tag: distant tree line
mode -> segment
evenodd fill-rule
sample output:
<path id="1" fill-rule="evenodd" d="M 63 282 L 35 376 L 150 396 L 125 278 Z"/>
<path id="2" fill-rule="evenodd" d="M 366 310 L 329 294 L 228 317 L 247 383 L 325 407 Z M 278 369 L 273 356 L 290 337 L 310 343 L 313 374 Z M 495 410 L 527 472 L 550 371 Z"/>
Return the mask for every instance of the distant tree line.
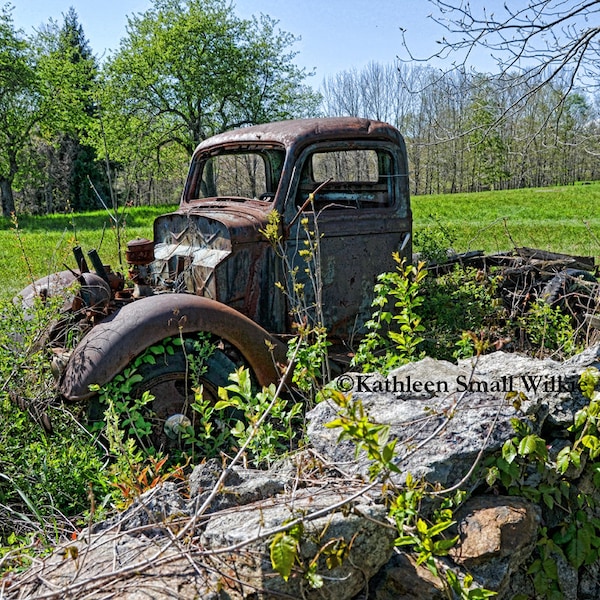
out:
<path id="1" fill-rule="evenodd" d="M 153 0 L 151 9 L 128 19 L 127 36 L 121 40 L 120 47 L 100 64 L 91 51 L 75 11 L 71 7 L 60 24 L 52 20 L 30 38 L 14 27 L 10 5 L 0 10 L 0 195 L 4 217 L 17 210 L 35 213 L 86 209 L 123 203 L 176 202 L 191 153 L 200 140 L 228 129 L 261 122 L 316 114 L 319 97 L 305 82 L 308 74 L 294 64 L 294 36 L 278 29 L 275 21 L 265 16 L 248 20 L 237 18 L 226 0 Z"/>
<path id="2" fill-rule="evenodd" d="M 598 112 L 598 98 L 574 89 L 567 77 L 557 77 L 551 82 L 543 81 L 544 74 L 529 78 L 484 74 L 457 69 L 442 73 L 434 68 L 402 64 L 384 65 L 373 63 L 362 70 L 345 71 L 323 81 L 322 90 L 324 111 L 328 114 L 345 114 L 380 119 L 396 125 L 406 138 L 411 169 L 411 191 L 416 194 L 447 193 L 570 184 L 577 181 L 600 179 L 600 120 Z"/>
<path id="3" fill-rule="evenodd" d="M 118 48 L 101 62 L 93 54 L 74 8 L 69 9 L 60 23 L 52 20 L 30 37 L 14 27 L 9 4 L 0 10 L 0 195 L 3 216 L 16 212 L 44 213 L 115 205 L 177 202 L 194 146 L 209 136 L 236 127 L 275 120 L 311 116 L 355 115 L 387 121 L 399 127 L 408 142 L 412 193 L 424 194 L 567 184 L 580 180 L 598 179 L 599 132 L 598 99 L 575 88 L 567 74 L 530 73 L 526 78 L 504 69 L 499 75 L 477 73 L 463 68 L 443 72 L 418 63 L 370 64 L 363 69 L 343 72 L 325 79 L 318 90 L 308 84 L 310 73 L 295 64 L 294 35 L 281 31 L 269 16 L 241 20 L 226 0 L 153 0 L 150 10 L 129 17 L 127 31 Z"/>

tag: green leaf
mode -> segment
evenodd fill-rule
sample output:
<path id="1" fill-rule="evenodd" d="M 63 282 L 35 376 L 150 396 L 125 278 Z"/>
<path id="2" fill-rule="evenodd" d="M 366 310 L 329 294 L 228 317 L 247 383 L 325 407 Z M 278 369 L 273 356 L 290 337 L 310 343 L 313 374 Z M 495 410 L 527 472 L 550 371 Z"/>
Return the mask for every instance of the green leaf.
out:
<path id="1" fill-rule="evenodd" d="M 310 568 L 306 574 L 306 578 L 308 582 L 310 587 L 314 589 L 320 589 L 323 585 L 323 580 L 322 576 L 316 573 L 316 564 L 314 569 Z"/>
<path id="2" fill-rule="evenodd" d="M 159 355 L 164 353 L 166 347 L 161 344 L 159 345 L 155 345 L 148 348 L 149 352 L 155 355 Z"/>
<path id="3" fill-rule="evenodd" d="M 517 455 L 517 451 L 515 446 L 512 440 L 507 440 L 504 444 L 502 448 L 502 458 L 509 464 L 513 462 Z"/>
<path id="4" fill-rule="evenodd" d="M 434 525 L 428 529 L 427 534 L 432 537 L 444 531 L 450 527 L 455 524 L 455 521 L 443 521 Z"/>
<path id="5" fill-rule="evenodd" d="M 418 519 L 416 524 L 417 526 L 417 530 L 423 535 L 427 535 L 428 533 L 428 529 L 427 525 L 425 521 L 421 519 Z"/>
<path id="6" fill-rule="evenodd" d="M 486 482 L 488 486 L 492 487 L 498 479 L 499 475 L 500 475 L 498 467 L 495 465 L 491 467 L 490 467 L 487 472 L 485 478 Z"/>
<path id="7" fill-rule="evenodd" d="M 595 458 L 600 452 L 600 441 L 597 436 L 590 435 L 586 435 L 581 438 L 582 445 L 589 449 L 591 458 Z"/>
<path id="8" fill-rule="evenodd" d="M 556 561 L 552 559 L 547 559 L 543 561 L 542 566 L 544 572 L 548 578 L 554 581 L 558 581 L 558 570 Z"/>
<path id="9" fill-rule="evenodd" d="M 298 554 L 298 543 L 296 539 L 287 532 L 282 532 L 275 535 L 270 546 L 270 556 L 272 567 L 287 581 L 290 575 Z"/>
<path id="10" fill-rule="evenodd" d="M 587 527 L 579 527 L 574 536 L 567 545 L 565 553 L 570 564 L 577 569 L 581 567 L 586 561 L 591 550 L 591 538 L 590 533 Z"/>
<path id="11" fill-rule="evenodd" d="M 219 411 L 233 406 L 237 406 L 239 404 L 233 400 L 222 400 L 217 402 L 214 406 L 214 410 Z"/>
<path id="12" fill-rule="evenodd" d="M 524 437 L 520 442 L 518 448 L 518 453 L 522 456 L 531 455 L 531 454 L 540 456 L 544 455 L 546 450 L 545 443 L 540 437 L 534 434 L 531 434 Z"/>
<path id="13" fill-rule="evenodd" d="M 455 536 L 454 538 L 441 540 L 434 542 L 433 553 L 440 556 L 447 554 L 449 550 L 455 546 L 459 540 L 459 536 Z"/>
<path id="14" fill-rule="evenodd" d="M 406 536 L 400 536 L 396 538 L 394 542 L 395 546 L 403 546 L 408 545 L 415 544 L 417 540 L 412 536 L 408 535 L 404 535 Z"/>

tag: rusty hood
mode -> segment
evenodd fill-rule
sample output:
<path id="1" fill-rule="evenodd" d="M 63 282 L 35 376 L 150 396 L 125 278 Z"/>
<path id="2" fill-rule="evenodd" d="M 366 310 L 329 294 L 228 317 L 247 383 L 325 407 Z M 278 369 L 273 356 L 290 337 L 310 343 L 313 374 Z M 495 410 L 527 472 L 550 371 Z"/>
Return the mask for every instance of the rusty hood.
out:
<path id="1" fill-rule="evenodd" d="M 251 201 L 240 199 L 240 202 L 222 202 L 206 200 L 189 207 L 181 208 L 175 212 L 160 216 L 154 222 L 154 235 L 155 245 L 166 244 L 181 244 L 185 240 L 196 242 L 198 247 L 211 247 L 222 250 L 231 250 L 236 244 L 253 243 L 265 241 L 261 231 L 266 226 L 268 215 L 264 203 L 255 203 Z"/>
<path id="2" fill-rule="evenodd" d="M 216 292 L 212 284 L 214 270 L 222 263 L 246 245 L 255 245 L 259 242 L 267 243 L 261 232 L 267 224 L 268 210 L 262 202 L 255 206 L 252 201 L 240 199 L 240 201 L 225 201 L 205 200 L 188 207 L 181 208 L 175 212 L 158 217 L 154 224 L 155 259 L 153 270 L 161 281 L 181 279 L 186 281 L 184 286 L 187 290 L 216 298 Z"/>

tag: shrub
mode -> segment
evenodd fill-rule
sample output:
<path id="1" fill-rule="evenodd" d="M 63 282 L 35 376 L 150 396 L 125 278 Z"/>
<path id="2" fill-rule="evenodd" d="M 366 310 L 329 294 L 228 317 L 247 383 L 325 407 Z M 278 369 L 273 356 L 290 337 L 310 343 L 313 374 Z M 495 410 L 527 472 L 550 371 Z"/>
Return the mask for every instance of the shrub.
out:
<path id="1" fill-rule="evenodd" d="M 422 321 L 425 327 L 424 339 L 422 347 L 427 355 L 435 358 L 449 360 L 466 357 L 499 345 L 499 341 L 508 337 L 506 320 L 507 314 L 499 294 L 500 276 L 492 272 L 486 272 L 472 268 L 463 268 L 457 265 L 451 272 L 435 277 L 429 277 L 424 281 L 423 292 Z"/>
<path id="2" fill-rule="evenodd" d="M 80 425 L 71 408 L 61 404 L 57 399 L 54 381 L 49 367 L 50 359 L 47 342 L 49 330 L 60 320 L 59 304 L 50 300 L 45 304 L 38 304 L 25 314 L 21 307 L 8 303 L 0 304 L 2 323 L 0 330 L 0 370 L 4 383 L 0 391 L 0 418 L 2 425 L 0 432 L 0 542 L 5 545 L 10 538 L 15 544 L 20 536 L 33 532 L 42 532 L 47 538 L 72 527 L 68 519 L 76 519 L 90 507 L 90 493 L 102 498 L 107 491 L 108 484 L 104 474 L 102 454 L 91 435 Z"/>

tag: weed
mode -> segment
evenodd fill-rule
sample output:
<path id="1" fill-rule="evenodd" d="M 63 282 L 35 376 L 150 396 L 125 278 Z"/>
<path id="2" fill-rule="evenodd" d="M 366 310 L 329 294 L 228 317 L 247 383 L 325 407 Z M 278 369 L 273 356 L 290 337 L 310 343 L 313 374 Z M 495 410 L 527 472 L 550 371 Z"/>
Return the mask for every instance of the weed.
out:
<path id="1" fill-rule="evenodd" d="M 557 565 L 560 560 L 577 570 L 596 561 L 600 547 L 600 520 L 596 516 L 596 504 L 593 489 L 587 491 L 572 483 L 566 476 L 571 468 L 578 470 L 585 464 L 593 475 L 593 486 L 597 488 L 600 484 L 600 463 L 593 463 L 600 455 L 600 393 L 595 390 L 600 378 L 600 373 L 595 369 L 588 369 L 580 376 L 580 385 L 583 395 L 589 400 L 588 404 L 576 413 L 573 425 L 569 429 L 573 439 L 556 453 L 550 454 L 546 441 L 532 431 L 529 425 L 515 419 L 513 425 L 516 435 L 504 444 L 500 456 L 490 458 L 486 465 L 486 481 L 491 486 L 504 488 L 509 494 L 518 494 L 540 505 L 546 514 L 544 521 L 548 524 L 541 528 L 533 558 L 527 570 L 537 594 L 541 597 L 559 600 L 564 597 Z"/>
<path id="2" fill-rule="evenodd" d="M 272 384 L 258 392 L 253 390 L 249 371 L 242 367 L 230 375 L 231 384 L 219 390 L 220 400 L 215 407 L 215 410 L 233 409 L 239 412 L 241 418 L 236 420 L 231 432 L 241 446 L 248 444 L 247 449 L 251 453 L 250 460 L 256 465 L 269 464 L 291 450 L 301 422 L 302 404 L 276 396 L 276 387 Z M 258 428 L 258 422 L 267 410 L 269 415 Z"/>
<path id="3" fill-rule="evenodd" d="M 145 365 L 156 366 L 163 354 L 172 356 L 183 351 L 183 365 L 176 368 L 185 370 L 184 387 L 190 390 L 189 406 L 179 423 L 175 424 L 177 440 L 167 466 L 176 466 L 198 458 L 211 458 L 226 453 L 249 440 L 250 460 L 257 465 L 269 463 L 290 450 L 296 437 L 302 409 L 302 404 L 275 397 L 275 387 L 272 385 L 262 390 L 255 389 L 249 369 L 242 367 L 229 374 L 230 385 L 218 389 L 219 399 L 204 394 L 202 379 L 207 374 L 208 362 L 215 351 L 215 344 L 206 334 L 200 333 L 194 338 L 171 337 L 151 347 L 134 360 L 124 371 L 103 387 L 94 386 L 100 405 L 107 407 L 104 421 L 94 424 L 94 431 L 102 430 L 108 441 L 112 456 L 116 458 L 115 473 L 121 472 L 134 479 L 141 463 L 155 456 L 158 448 L 153 445 L 156 427 L 162 427 L 163 423 L 157 423 L 152 410 L 154 398 L 148 391 L 139 392 L 143 387 Z M 270 411 L 268 418 L 256 432 L 256 424 L 266 410 Z M 135 488 L 131 482 L 128 487 Z"/>
<path id="4" fill-rule="evenodd" d="M 426 329 L 422 346 L 426 354 L 435 358 L 449 360 L 466 357 L 485 352 L 489 348 L 496 348 L 498 340 L 510 338 L 506 325 L 507 314 L 502 302 L 499 291 L 502 276 L 471 268 L 462 268 L 458 266 L 449 273 L 429 278 L 424 282 L 422 314 Z"/>
<path id="5" fill-rule="evenodd" d="M 422 353 L 417 350 L 423 339 L 419 335 L 425 330 L 418 312 L 423 302 L 421 287 L 426 274 L 423 262 L 416 266 L 406 265 L 397 252 L 393 256 L 397 264 L 396 271 L 380 274 L 375 289 L 375 295 L 372 305 L 375 309 L 371 318 L 366 324 L 368 332 L 362 340 L 352 361 L 353 366 L 358 366 L 365 371 L 376 370 L 385 373 L 396 367 L 422 357 Z"/>
<path id="6" fill-rule="evenodd" d="M 318 213 L 313 220 L 298 213 L 299 226 L 297 235 L 304 236 L 297 244 L 300 249 L 294 257 L 288 255 L 281 232 L 281 216 L 275 210 L 269 214 L 267 226 L 261 232 L 269 242 L 282 262 L 284 281 L 277 281 L 276 286 L 286 297 L 294 328 L 298 334 L 288 342 L 288 357 L 295 356 L 295 368 L 292 380 L 298 390 L 305 394 L 309 402 L 313 400 L 320 386 L 330 380 L 327 333 L 324 323 L 322 296 L 323 287 L 321 267 L 320 242 L 321 238 L 318 227 Z M 305 204 L 311 206 L 314 214 L 314 194 L 310 194 Z"/>
<path id="7" fill-rule="evenodd" d="M 391 501 L 390 510 L 390 515 L 395 521 L 399 534 L 395 541 L 395 546 L 410 546 L 417 555 L 417 565 L 424 564 L 434 576 L 439 577 L 435 557 L 447 555 L 452 547 L 458 542 L 458 535 L 447 539 L 444 535 L 455 523 L 452 519 L 454 507 L 462 503 L 466 494 L 460 491 L 452 498 L 445 498 L 440 506 L 434 511 L 431 523 L 427 522 L 422 516 L 421 504 L 427 495 L 426 486 L 421 482 L 416 481 L 408 473 L 403 487 Z"/>
<path id="8" fill-rule="evenodd" d="M 427 225 L 416 228 L 414 236 L 415 249 L 419 254 L 419 259 L 429 264 L 442 263 L 447 261 L 449 253 L 456 240 L 456 236 L 452 229 L 442 223 L 438 216 L 433 215 L 429 215 L 430 222 Z"/>
<path id="9" fill-rule="evenodd" d="M 50 299 L 44 304 L 38 301 L 26 314 L 22 308 L 11 303 L 0 304 L 3 325 L 0 329 L 0 369 L 3 383 L 0 393 L 0 419 L 3 425 L 0 434 L 0 545 L 8 544 L 11 538 L 27 544 L 32 534 L 38 534 L 47 541 L 56 539 L 72 531 L 72 520 L 77 521 L 88 507 L 90 484 L 96 495 L 105 496 L 109 486 L 101 453 L 93 438 L 80 425 L 70 407 L 64 406 L 56 399 L 54 380 L 49 368 L 50 350 L 45 343 L 50 331 L 61 316 L 59 303 Z"/>
<path id="10" fill-rule="evenodd" d="M 569 315 L 563 313 L 559 306 L 554 307 L 542 300 L 533 302 L 524 316 L 517 320 L 539 357 L 548 354 L 568 358 L 583 349 L 577 342 L 577 336 Z"/>

